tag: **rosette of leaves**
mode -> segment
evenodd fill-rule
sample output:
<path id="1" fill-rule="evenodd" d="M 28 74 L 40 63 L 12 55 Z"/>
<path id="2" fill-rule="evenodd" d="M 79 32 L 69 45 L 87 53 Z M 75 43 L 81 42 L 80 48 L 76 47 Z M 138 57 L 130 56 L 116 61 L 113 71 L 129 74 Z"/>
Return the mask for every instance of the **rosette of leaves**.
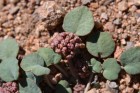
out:
<path id="1" fill-rule="evenodd" d="M 116 59 L 112 58 L 107 58 L 109 59 L 106 59 L 102 65 L 103 69 L 103 75 L 106 79 L 111 80 L 116 80 L 118 77 L 118 75 L 121 69 L 120 65 L 117 63 Z"/>
<path id="2" fill-rule="evenodd" d="M 19 50 L 19 47 L 16 41 L 17 40 L 15 40 L 11 38 L 7 38 L 7 39 L 1 41 L 0 44 L 0 59 L 3 59 L 1 60 L 11 57 L 16 58 Z"/>
<path id="3" fill-rule="evenodd" d="M 0 64 L 0 78 L 4 81 L 8 82 L 13 81 L 18 79 L 19 75 L 19 71 L 18 60 L 15 58 L 9 58 L 2 60 Z"/>
<path id="4" fill-rule="evenodd" d="M 129 74 L 136 75 L 134 74 L 139 74 L 140 72 L 140 47 L 133 47 L 135 48 L 131 48 L 122 53 L 121 58 L 120 56 L 120 61 L 124 67 L 124 70 Z"/>
<path id="5" fill-rule="evenodd" d="M 36 76 L 40 76 L 45 74 L 49 74 L 50 73 L 50 69 L 46 67 L 44 67 L 44 61 L 42 57 L 41 57 L 36 53 L 31 53 L 33 54 L 26 55 L 22 60 L 20 65 L 22 69 L 26 72 L 31 72 L 35 74 Z"/>
<path id="6" fill-rule="evenodd" d="M 63 60 L 60 61 L 64 62 L 63 61 L 67 63 L 67 62 L 71 61 L 71 60 L 79 50 L 80 49 L 85 47 L 85 45 L 83 44 L 81 39 L 76 35 L 72 33 L 68 32 L 63 32 L 61 33 L 55 33 L 51 39 L 50 38 L 49 44 L 53 50 L 57 53 L 61 55 Z"/>
<path id="7" fill-rule="evenodd" d="M 66 15 L 64 19 L 63 26 L 63 28 L 65 31 L 74 33 L 79 36 L 84 36 L 90 33 L 92 30 L 94 26 L 94 20 L 92 14 L 92 12 L 85 6 L 81 6 L 79 7 L 78 7 L 74 9 L 68 13 Z"/>
<path id="8" fill-rule="evenodd" d="M 32 79 L 28 78 L 24 79 L 23 79 L 19 81 L 19 93 L 42 93 L 40 89 L 37 85 Z"/>
<path id="9" fill-rule="evenodd" d="M 93 57 L 90 61 L 92 66 L 92 71 L 98 73 L 100 73 L 102 69 L 102 65 L 101 62 L 98 61 L 94 58 Z"/>
<path id="10" fill-rule="evenodd" d="M 66 80 L 63 80 L 59 81 L 59 82 L 56 86 L 56 88 L 55 93 L 72 93 L 72 91 L 70 87 L 69 86 L 68 82 Z"/>
<path id="11" fill-rule="evenodd" d="M 87 49 L 89 52 L 91 54 L 96 57 L 100 57 L 103 58 L 110 56 L 113 52 L 115 48 L 115 44 L 113 40 L 111 35 L 107 32 L 99 32 L 98 30 L 98 32 L 91 34 L 87 40 L 86 45 Z"/>

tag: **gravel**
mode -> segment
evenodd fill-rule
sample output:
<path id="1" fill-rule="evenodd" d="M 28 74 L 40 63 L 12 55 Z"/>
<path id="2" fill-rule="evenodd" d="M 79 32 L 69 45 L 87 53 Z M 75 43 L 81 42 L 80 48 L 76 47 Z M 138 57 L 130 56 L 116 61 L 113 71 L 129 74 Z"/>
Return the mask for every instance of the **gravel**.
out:
<path id="1" fill-rule="evenodd" d="M 57 27 L 61 24 L 66 13 L 73 9 L 73 8 L 81 5 L 81 0 L 0 0 L 0 41 L 4 38 L 10 37 L 14 37 L 22 48 L 26 51 L 26 54 L 28 54 L 35 51 L 41 47 L 47 47 L 48 45 L 48 40 L 54 32 L 60 32 L 62 31 L 61 27 Z M 140 0 L 87 0 L 83 0 L 89 8 L 93 13 L 94 18 L 95 22 L 95 28 L 97 29 L 101 29 L 104 31 L 110 32 L 113 36 L 113 40 L 114 39 L 116 43 L 116 47 L 117 47 L 121 48 L 117 51 L 121 51 L 117 56 L 121 54 L 124 49 L 128 49 L 131 47 L 136 46 L 140 46 Z M 124 82 L 119 84 L 119 90 L 123 93 L 133 93 L 135 89 L 140 89 L 140 85 L 136 84 L 134 84 L 131 86 L 127 85 L 126 82 Z M 97 91 L 102 93 L 106 91 L 104 82 L 102 82 L 101 87 L 101 88 L 97 90 Z M 44 6 L 47 2 L 49 4 L 48 5 L 44 7 Z M 124 74 L 121 74 L 121 77 L 125 77 Z"/>
<path id="2" fill-rule="evenodd" d="M 14 7 L 9 10 L 9 13 L 13 15 L 14 14 L 18 12 L 19 8 L 18 6 L 16 7 Z"/>

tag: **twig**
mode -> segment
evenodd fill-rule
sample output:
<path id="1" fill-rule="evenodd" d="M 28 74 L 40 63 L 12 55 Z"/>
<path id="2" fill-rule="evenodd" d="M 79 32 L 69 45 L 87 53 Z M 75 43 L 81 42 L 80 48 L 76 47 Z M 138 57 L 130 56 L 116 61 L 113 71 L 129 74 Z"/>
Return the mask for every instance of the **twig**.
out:
<path id="1" fill-rule="evenodd" d="M 84 91 L 84 93 L 87 93 L 88 89 L 89 90 L 91 82 L 93 77 L 93 73 L 91 73 L 89 80 Z"/>
<path id="2" fill-rule="evenodd" d="M 61 74 L 64 74 L 66 78 L 67 77 L 68 79 L 68 75 L 65 70 L 62 69 L 58 64 L 54 64 L 55 67 L 59 70 L 61 70 L 59 71 L 63 73 Z"/>
<path id="3" fill-rule="evenodd" d="M 69 63 L 70 71 L 73 77 L 76 79 L 77 83 L 79 83 L 78 75 L 75 73 L 73 65 L 70 61 Z"/>

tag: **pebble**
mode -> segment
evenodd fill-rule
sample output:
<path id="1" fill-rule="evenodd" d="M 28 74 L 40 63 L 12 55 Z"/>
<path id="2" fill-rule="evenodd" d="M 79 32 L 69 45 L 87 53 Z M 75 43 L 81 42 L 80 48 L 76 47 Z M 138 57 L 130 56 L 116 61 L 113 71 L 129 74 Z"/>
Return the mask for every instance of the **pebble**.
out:
<path id="1" fill-rule="evenodd" d="M 14 3 L 14 4 L 19 2 L 21 0 L 9 0 L 10 3 Z"/>
<path id="2" fill-rule="evenodd" d="M 96 88 L 93 88 L 91 89 L 86 93 L 97 93 L 97 92 Z"/>
<path id="3" fill-rule="evenodd" d="M 134 0 L 134 4 L 137 6 L 140 6 L 140 0 Z"/>
<path id="4" fill-rule="evenodd" d="M 4 0 L 0 0 L 0 10 L 4 5 Z"/>
<path id="5" fill-rule="evenodd" d="M 139 18 L 140 18 L 140 9 L 138 10 L 136 10 L 136 17 Z"/>
<path id="6" fill-rule="evenodd" d="M 91 3 L 90 6 L 92 9 L 97 9 L 99 7 L 98 3 Z"/>
<path id="7" fill-rule="evenodd" d="M 105 0 L 104 4 L 102 5 L 108 5 L 115 0 Z"/>
<path id="8" fill-rule="evenodd" d="M 128 87 L 121 93 L 134 93 L 134 89 L 129 87 Z"/>
<path id="9" fill-rule="evenodd" d="M 20 7 L 14 7 L 10 9 L 9 12 L 9 13 L 13 15 L 18 12 L 19 8 Z"/>
<path id="10" fill-rule="evenodd" d="M 137 23 L 140 23 L 140 16 L 137 20 Z"/>
<path id="11" fill-rule="evenodd" d="M 120 91 L 121 90 L 125 89 L 125 86 L 121 84 L 119 87 Z"/>
<path id="12" fill-rule="evenodd" d="M 82 4 L 84 5 L 89 3 L 94 0 L 81 0 Z"/>
<path id="13" fill-rule="evenodd" d="M 127 10 L 128 8 L 127 2 L 126 1 L 122 1 L 118 3 L 118 10 L 123 11 Z"/>
<path id="14" fill-rule="evenodd" d="M 124 33 L 120 36 L 124 39 L 127 39 L 128 38 L 128 34 L 126 33 Z"/>
<path id="15" fill-rule="evenodd" d="M 108 85 L 110 88 L 117 88 L 118 86 L 116 82 L 109 82 Z"/>
<path id="16" fill-rule="evenodd" d="M 126 40 L 125 39 L 121 39 L 121 43 L 122 45 L 126 45 Z"/>
<path id="17" fill-rule="evenodd" d="M 39 5 L 41 1 L 42 0 L 36 0 L 36 4 Z"/>
<path id="18" fill-rule="evenodd" d="M 115 30 L 114 24 L 113 26 L 112 22 L 107 22 L 104 26 L 105 31 L 106 30 L 113 31 Z"/>
<path id="19" fill-rule="evenodd" d="M 133 88 L 137 90 L 139 89 L 139 85 L 140 85 L 139 83 L 137 83 L 133 85 Z"/>
<path id="20" fill-rule="evenodd" d="M 121 23 L 121 19 L 118 18 L 114 20 L 113 23 L 113 24 L 117 25 L 121 25 L 122 21 Z"/>
<path id="21" fill-rule="evenodd" d="M 119 29 L 117 29 L 117 33 L 119 33 L 119 34 L 123 32 L 123 29 L 121 28 Z"/>
<path id="22" fill-rule="evenodd" d="M 130 41 L 126 42 L 126 46 L 125 49 L 127 50 L 131 48 L 132 47 L 134 47 L 134 43 Z"/>
<path id="23" fill-rule="evenodd" d="M 134 5 L 130 8 L 129 9 L 130 12 L 135 12 L 137 9 L 138 8 Z"/>
<path id="24" fill-rule="evenodd" d="M 106 13 L 102 13 L 100 18 L 103 19 L 109 20 L 108 19 L 108 15 Z"/>

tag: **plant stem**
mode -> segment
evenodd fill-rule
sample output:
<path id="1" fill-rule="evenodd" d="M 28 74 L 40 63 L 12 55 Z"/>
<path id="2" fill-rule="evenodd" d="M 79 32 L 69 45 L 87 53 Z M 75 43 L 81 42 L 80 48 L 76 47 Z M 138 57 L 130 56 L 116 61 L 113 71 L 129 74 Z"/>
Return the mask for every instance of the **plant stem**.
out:
<path id="1" fill-rule="evenodd" d="M 76 74 L 72 63 L 70 61 L 69 63 L 70 71 L 73 77 L 76 79 L 77 83 L 79 83 L 78 75 Z"/>
<path id="2" fill-rule="evenodd" d="M 45 76 L 46 83 L 53 89 L 55 89 L 53 85 L 51 83 L 47 76 Z"/>
<path id="3" fill-rule="evenodd" d="M 87 93 L 90 87 L 91 82 L 93 77 L 93 73 L 92 72 L 89 78 L 89 80 L 84 91 L 84 93 Z"/>
<path id="4" fill-rule="evenodd" d="M 65 70 L 62 69 L 58 64 L 54 64 L 55 67 L 59 70 L 61 70 L 59 71 L 65 75 L 65 77 L 69 78 L 67 77 L 69 77 Z"/>

